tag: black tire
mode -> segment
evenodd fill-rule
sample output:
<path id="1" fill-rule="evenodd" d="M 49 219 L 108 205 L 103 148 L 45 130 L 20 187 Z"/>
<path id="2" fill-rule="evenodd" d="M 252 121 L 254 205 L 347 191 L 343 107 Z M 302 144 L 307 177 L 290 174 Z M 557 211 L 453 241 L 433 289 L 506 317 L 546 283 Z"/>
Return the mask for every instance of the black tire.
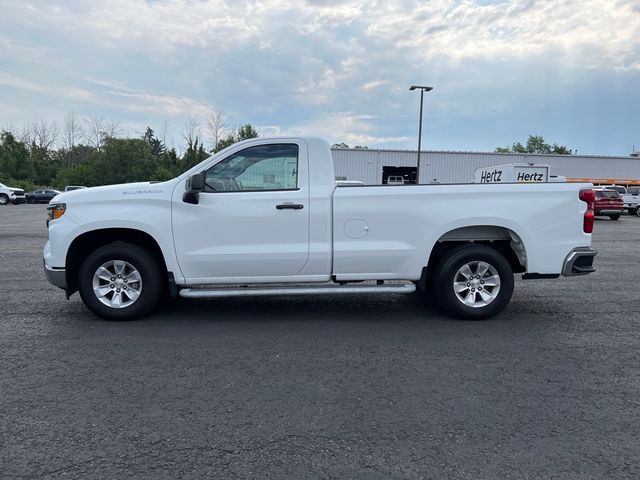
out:
<path id="1" fill-rule="evenodd" d="M 620 214 L 616 214 L 614 215 L 610 215 L 610 219 L 615 221 L 619 220 L 621 215 Z"/>
<path id="2" fill-rule="evenodd" d="M 0 205 L 8 205 L 9 203 L 9 197 L 5 194 L 0 194 Z"/>
<path id="3" fill-rule="evenodd" d="M 80 268 L 78 278 L 79 293 L 84 303 L 93 313 L 107 320 L 130 320 L 142 317 L 148 313 L 156 306 L 165 287 L 164 282 L 166 275 L 162 270 L 156 258 L 144 249 L 136 245 L 127 243 L 114 243 L 99 248 L 87 256 Z M 100 266 L 112 260 L 122 260 L 133 266 L 140 274 L 142 281 L 142 287 L 138 298 L 131 304 L 123 308 L 112 308 L 102 303 L 95 294 L 93 288 L 93 280 L 94 274 Z"/>
<path id="4" fill-rule="evenodd" d="M 513 292 L 514 284 L 513 271 L 510 264 L 500 252 L 483 245 L 465 245 L 453 249 L 448 255 L 436 268 L 434 276 L 434 287 L 433 291 L 440 306 L 446 312 L 456 318 L 472 320 L 482 320 L 490 318 L 501 312 L 509 302 Z M 458 297 L 454 290 L 454 281 L 459 270 L 466 264 L 472 264 L 476 262 L 483 262 L 488 264 L 496 271 L 500 281 L 500 285 L 495 297 L 492 301 L 483 306 L 472 307 L 464 304 Z M 486 285 L 484 289 L 489 293 Z M 473 298 L 477 298 L 478 292 Z"/>
<path id="5" fill-rule="evenodd" d="M 637 215 L 638 213 L 638 209 L 637 207 L 633 207 L 628 209 L 628 213 L 631 215 Z"/>
<path id="6" fill-rule="evenodd" d="M 28 200 L 27 198 L 27 203 L 32 204 L 36 204 L 37 202 L 38 201 L 34 198 L 29 198 Z"/>

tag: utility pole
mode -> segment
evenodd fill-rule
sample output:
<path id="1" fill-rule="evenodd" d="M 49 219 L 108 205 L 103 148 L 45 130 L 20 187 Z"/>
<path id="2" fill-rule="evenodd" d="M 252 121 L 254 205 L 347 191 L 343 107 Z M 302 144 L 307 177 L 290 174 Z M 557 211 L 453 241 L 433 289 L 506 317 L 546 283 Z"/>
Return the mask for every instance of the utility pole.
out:
<path id="1" fill-rule="evenodd" d="M 409 90 L 412 91 L 418 89 L 420 90 L 420 105 L 419 124 L 418 147 L 417 158 L 416 181 L 419 185 L 420 179 L 420 167 L 421 145 L 422 129 L 423 105 L 423 101 L 424 93 L 433 90 L 433 87 L 428 86 L 424 86 L 412 85 Z"/>

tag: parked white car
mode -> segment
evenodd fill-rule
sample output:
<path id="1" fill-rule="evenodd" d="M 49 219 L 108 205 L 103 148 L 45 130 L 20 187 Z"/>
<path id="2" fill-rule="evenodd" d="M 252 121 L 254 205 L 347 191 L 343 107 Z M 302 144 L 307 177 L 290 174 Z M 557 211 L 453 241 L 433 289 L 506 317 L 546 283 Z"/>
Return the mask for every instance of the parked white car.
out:
<path id="1" fill-rule="evenodd" d="M 632 215 L 636 215 L 640 216 L 640 186 L 631 186 L 627 188 L 626 193 L 622 194 L 622 199 L 624 204 L 624 208 Z"/>
<path id="2" fill-rule="evenodd" d="M 87 308 L 107 319 L 128 319 L 146 315 L 166 292 L 188 298 L 241 296 L 323 294 L 397 294 L 427 291 L 453 316 L 480 320 L 497 314 L 509 303 L 514 287 L 514 272 L 528 279 L 591 274 L 596 252 L 590 248 L 593 223 L 591 184 L 556 183 L 522 184 L 415 185 L 397 188 L 364 185 L 336 186 L 330 144 L 318 138 L 297 138 L 253 139 L 232 145 L 174 179 L 160 183 L 140 183 L 99 187 L 62 193 L 49 204 L 49 239 L 44 248 L 44 265 L 48 280 L 71 295 L 78 290 Z"/>
<path id="3" fill-rule="evenodd" d="M 627 189 L 625 186 L 612 184 L 613 185 L 599 185 L 599 187 L 609 190 L 613 190 L 618 192 L 621 196 L 627 193 Z"/>
<path id="4" fill-rule="evenodd" d="M 10 203 L 17 204 L 25 202 L 25 193 L 23 189 L 14 187 L 9 187 L 1 183 L 0 184 L 0 205 L 6 205 Z"/>
<path id="5" fill-rule="evenodd" d="M 405 181 L 403 176 L 389 176 L 387 179 L 387 185 L 404 185 Z"/>

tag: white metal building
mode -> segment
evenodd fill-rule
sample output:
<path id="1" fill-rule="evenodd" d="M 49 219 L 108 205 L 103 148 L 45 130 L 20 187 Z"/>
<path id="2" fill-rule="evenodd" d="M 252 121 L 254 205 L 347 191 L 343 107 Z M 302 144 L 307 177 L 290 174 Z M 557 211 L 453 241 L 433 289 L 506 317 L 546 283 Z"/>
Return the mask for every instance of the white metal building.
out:
<path id="1" fill-rule="evenodd" d="M 640 158 L 629 156 L 625 157 L 605 156 L 522 154 L 478 152 L 422 151 L 420 163 L 420 183 L 469 183 L 473 181 L 476 168 L 511 163 L 542 163 L 550 165 L 552 175 L 566 176 L 568 181 L 588 181 L 598 184 L 617 184 L 621 185 L 640 184 Z M 360 149 L 332 149 L 336 179 L 361 181 L 367 184 L 384 184 L 389 175 L 404 175 L 406 183 L 414 183 L 417 160 L 417 151 Z"/>

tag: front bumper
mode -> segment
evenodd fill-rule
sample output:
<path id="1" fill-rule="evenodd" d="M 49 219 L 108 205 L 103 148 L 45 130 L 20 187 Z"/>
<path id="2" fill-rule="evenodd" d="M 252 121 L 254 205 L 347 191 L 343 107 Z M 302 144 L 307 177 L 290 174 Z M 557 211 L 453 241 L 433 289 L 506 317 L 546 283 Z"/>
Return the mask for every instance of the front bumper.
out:
<path id="1" fill-rule="evenodd" d="M 10 201 L 14 204 L 19 204 L 26 203 L 26 197 L 22 196 L 20 197 L 12 197 Z"/>
<path id="2" fill-rule="evenodd" d="M 598 252 L 587 247 L 580 247 L 582 248 L 577 248 L 571 251 L 564 261 L 562 271 L 562 276 L 572 276 L 585 275 L 594 272 L 593 261 Z"/>
<path id="3" fill-rule="evenodd" d="M 62 289 L 66 291 L 67 290 L 66 277 L 66 270 L 63 268 L 59 268 L 51 267 L 47 265 L 43 261 L 44 265 L 44 269 L 46 277 L 49 283 Z"/>

